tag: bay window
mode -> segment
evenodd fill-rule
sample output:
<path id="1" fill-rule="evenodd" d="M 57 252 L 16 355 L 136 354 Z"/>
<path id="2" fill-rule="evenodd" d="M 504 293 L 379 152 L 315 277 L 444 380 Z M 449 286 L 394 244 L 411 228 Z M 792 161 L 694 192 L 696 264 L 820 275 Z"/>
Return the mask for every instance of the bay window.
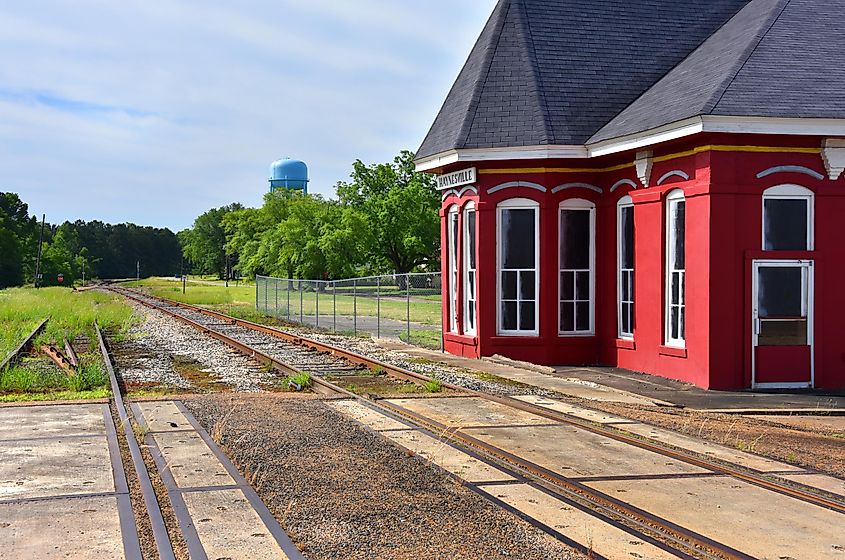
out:
<path id="1" fill-rule="evenodd" d="M 580 199 L 573 199 L 561 203 L 559 215 L 559 335 L 586 335 L 593 334 L 594 310 L 594 269 L 595 253 L 594 249 L 595 207 L 591 202 Z"/>
<path id="2" fill-rule="evenodd" d="M 512 335 L 535 336 L 539 333 L 537 312 L 539 285 L 539 207 L 538 203 L 529 199 L 515 198 L 499 203 L 497 210 L 498 335 Z"/>
<path id="3" fill-rule="evenodd" d="M 450 332 L 457 332 L 457 293 L 458 271 L 457 259 L 458 251 L 458 214 L 456 206 L 451 206 L 447 214 L 448 269 L 448 283 L 449 329 Z"/>
<path id="4" fill-rule="evenodd" d="M 463 220 L 463 247 L 464 251 L 463 258 L 463 297 L 464 301 L 463 316 L 463 330 L 465 334 L 475 335 L 476 331 L 477 274 L 476 253 L 476 214 L 474 202 L 470 202 L 464 207 Z"/>
<path id="5" fill-rule="evenodd" d="M 681 347 L 685 346 L 685 201 L 683 192 L 679 190 L 674 190 L 667 196 L 666 213 L 666 294 L 665 317 L 665 339 L 667 345 Z"/>
<path id="6" fill-rule="evenodd" d="M 634 206 L 630 196 L 624 196 L 617 204 L 617 233 L 618 239 L 617 248 L 618 262 L 617 297 L 618 337 L 624 339 L 632 339 L 634 335 L 635 316 L 634 293 L 634 243 L 635 239 L 634 218 Z"/>

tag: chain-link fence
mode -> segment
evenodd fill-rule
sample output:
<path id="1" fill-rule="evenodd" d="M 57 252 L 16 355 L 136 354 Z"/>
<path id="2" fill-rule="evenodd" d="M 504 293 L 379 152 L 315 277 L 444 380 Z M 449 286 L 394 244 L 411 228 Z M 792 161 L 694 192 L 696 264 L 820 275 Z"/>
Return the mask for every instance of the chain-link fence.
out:
<path id="1" fill-rule="evenodd" d="M 366 333 L 378 337 L 397 337 L 405 341 L 431 348 L 442 349 L 441 273 L 398 274 L 329 281 L 288 279 L 256 276 L 256 309 L 265 314 L 283 320 L 341 333 L 356 335 Z"/>

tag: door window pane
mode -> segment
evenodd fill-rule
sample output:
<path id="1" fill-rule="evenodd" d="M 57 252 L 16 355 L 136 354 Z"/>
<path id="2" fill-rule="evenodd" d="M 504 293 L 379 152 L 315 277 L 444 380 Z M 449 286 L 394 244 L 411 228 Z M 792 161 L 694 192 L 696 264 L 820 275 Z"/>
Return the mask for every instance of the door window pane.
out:
<path id="1" fill-rule="evenodd" d="M 809 199 L 764 199 L 764 250 L 808 250 L 808 211 Z"/>
<path id="2" fill-rule="evenodd" d="M 800 267 L 760 267 L 758 275 L 758 288 L 759 314 L 761 318 L 772 318 L 803 317 L 802 297 L 803 271 Z"/>

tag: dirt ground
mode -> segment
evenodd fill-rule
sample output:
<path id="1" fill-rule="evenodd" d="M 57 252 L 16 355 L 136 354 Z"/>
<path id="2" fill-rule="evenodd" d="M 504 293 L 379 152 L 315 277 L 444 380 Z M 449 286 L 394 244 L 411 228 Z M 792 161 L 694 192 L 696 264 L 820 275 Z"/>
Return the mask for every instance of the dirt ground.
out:
<path id="1" fill-rule="evenodd" d="M 328 408 L 317 398 L 266 394 L 207 394 L 183 401 L 230 456 L 308 559 L 479 559 L 517 558 L 529 560 L 582 558 L 578 554 L 513 515 L 503 511 L 416 456 L 407 453 Z"/>
<path id="2" fill-rule="evenodd" d="M 766 420 L 731 414 L 720 414 L 678 409 L 667 409 L 591 401 L 582 404 L 591 408 L 626 417 L 678 432 L 799 466 L 845 478 L 845 438 L 843 434 L 828 430 L 792 427 L 777 423 L 776 417 Z"/>

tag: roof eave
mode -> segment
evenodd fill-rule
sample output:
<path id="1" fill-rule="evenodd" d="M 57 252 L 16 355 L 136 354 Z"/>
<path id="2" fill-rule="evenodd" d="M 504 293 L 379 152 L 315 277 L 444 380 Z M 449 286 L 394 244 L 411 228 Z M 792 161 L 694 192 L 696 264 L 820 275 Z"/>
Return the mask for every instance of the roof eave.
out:
<path id="1" fill-rule="evenodd" d="M 536 159 L 554 159 L 587 158 L 589 154 L 587 147 L 583 145 L 543 145 L 539 146 L 526 146 L 495 148 L 453 149 L 429 156 L 415 159 L 416 171 L 421 172 L 433 171 L 455 163 L 468 162 L 499 161 Z"/>

